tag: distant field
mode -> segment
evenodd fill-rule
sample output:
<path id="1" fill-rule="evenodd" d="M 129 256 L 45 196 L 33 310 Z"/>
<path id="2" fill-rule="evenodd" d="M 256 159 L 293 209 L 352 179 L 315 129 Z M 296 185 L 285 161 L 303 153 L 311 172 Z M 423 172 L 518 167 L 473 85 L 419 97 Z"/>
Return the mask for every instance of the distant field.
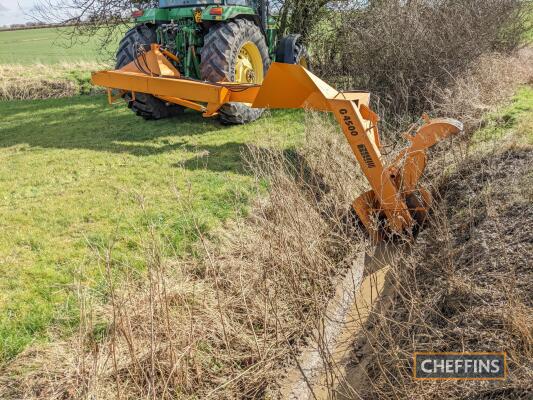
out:
<path id="1" fill-rule="evenodd" d="M 92 37 L 85 37 L 79 38 L 75 43 L 71 43 L 68 35 L 73 28 L 66 27 L 64 28 L 49 28 L 9 31 L 0 31 L 0 64 L 33 64 L 37 63 L 50 64 L 69 62 L 91 61 L 104 60 L 112 54 L 116 45 L 120 39 L 119 37 L 113 38 L 114 43 L 109 48 L 107 52 L 100 52 L 102 35 L 96 35 Z"/>
<path id="2" fill-rule="evenodd" d="M 248 205 L 253 178 L 245 172 L 240 155 L 246 143 L 262 144 L 273 140 L 284 145 L 294 144 L 302 137 L 303 113 L 290 111 L 276 112 L 269 117 L 245 126 L 223 127 L 215 120 L 205 120 L 197 113 L 189 112 L 178 118 L 161 121 L 143 121 L 123 105 L 107 106 L 105 97 L 100 95 L 45 100 L 0 102 L 0 271 L 0 364 L 23 350 L 29 343 L 45 339 L 52 328 L 55 333 L 68 332 L 68 326 L 76 326 L 78 314 L 74 283 L 82 271 L 85 282 L 105 299 L 108 293 L 102 282 L 103 267 L 100 257 L 105 248 L 113 244 L 113 269 L 118 272 L 133 271 L 144 266 L 143 246 L 148 238 L 150 227 L 154 227 L 168 245 L 170 253 L 182 254 L 197 238 L 196 224 L 206 234 Z"/>

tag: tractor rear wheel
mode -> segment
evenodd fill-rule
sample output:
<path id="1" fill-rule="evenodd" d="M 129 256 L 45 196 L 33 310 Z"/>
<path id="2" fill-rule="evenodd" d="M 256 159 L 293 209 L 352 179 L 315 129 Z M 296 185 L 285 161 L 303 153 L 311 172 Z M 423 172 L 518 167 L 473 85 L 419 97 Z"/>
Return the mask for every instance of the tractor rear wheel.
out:
<path id="1" fill-rule="evenodd" d="M 310 69 L 309 55 L 305 46 L 302 42 L 302 37 L 298 34 L 290 34 L 282 39 L 279 44 L 276 51 L 276 61 L 288 64 L 297 64 L 302 66 L 307 69 Z"/>
<path id="2" fill-rule="evenodd" d="M 138 115 L 146 119 L 159 119 L 177 115 L 183 112 L 183 107 L 170 104 L 168 105 L 163 101 L 151 95 L 143 93 L 136 92 L 134 97 L 131 93 L 126 93 L 123 97 L 126 101 L 130 109 Z M 136 58 L 136 48 L 143 45 L 148 51 L 151 43 L 157 43 L 157 36 L 154 29 L 146 25 L 138 25 L 129 30 L 121 41 L 116 54 L 116 69 L 120 69 L 131 62 Z"/>
<path id="3" fill-rule="evenodd" d="M 200 67 L 202 78 L 211 82 L 221 82 L 219 81 L 261 84 L 270 64 L 268 49 L 264 36 L 258 26 L 251 21 L 244 19 L 215 24 L 204 38 L 204 45 L 201 52 L 201 63 Z M 263 109 L 255 109 L 241 103 L 229 103 L 222 106 L 219 112 L 221 122 L 227 124 L 244 124 L 258 119 L 263 113 Z"/>

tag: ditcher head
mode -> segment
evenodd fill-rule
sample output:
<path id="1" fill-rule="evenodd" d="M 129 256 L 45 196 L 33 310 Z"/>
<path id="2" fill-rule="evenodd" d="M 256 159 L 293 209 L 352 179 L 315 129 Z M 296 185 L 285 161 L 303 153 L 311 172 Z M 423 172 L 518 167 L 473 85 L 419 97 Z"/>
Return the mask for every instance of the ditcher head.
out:
<path id="1" fill-rule="evenodd" d="M 360 196 L 354 201 L 353 206 L 359 218 L 373 240 L 377 242 L 392 234 L 408 233 L 412 236 L 416 235 L 427 219 L 432 202 L 432 194 L 419 182 L 427 165 L 427 150 L 445 138 L 459 134 L 463 131 L 463 124 L 456 120 L 447 118 L 430 120 L 427 116 L 423 116 L 425 123 L 419 127 L 414 135 L 407 132 L 404 136 L 409 140 L 410 144 L 407 148 L 400 152 L 396 159 L 384 170 L 384 175 L 392 181 L 403 204 L 407 206 L 410 218 L 406 218 L 399 228 L 390 225 L 385 212 L 397 213 L 399 210 L 388 210 L 380 200 L 381 194 L 372 189 Z"/>

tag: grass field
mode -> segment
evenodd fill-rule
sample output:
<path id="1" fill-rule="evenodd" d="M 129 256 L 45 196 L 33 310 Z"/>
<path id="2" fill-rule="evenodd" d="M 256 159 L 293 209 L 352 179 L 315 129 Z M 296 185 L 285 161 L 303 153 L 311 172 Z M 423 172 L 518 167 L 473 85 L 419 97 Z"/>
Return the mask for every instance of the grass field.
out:
<path id="1" fill-rule="evenodd" d="M 252 180 L 244 169 L 240 154 L 245 143 L 263 144 L 274 140 L 281 145 L 291 145 L 300 138 L 303 116 L 297 112 L 280 112 L 247 126 L 223 127 L 215 120 L 206 120 L 192 112 L 171 120 L 149 122 L 138 118 L 122 104 L 108 107 L 103 96 L 81 96 L 63 99 L 0 102 L 0 265 L 0 359 L 5 361 L 18 353 L 31 342 L 45 340 L 52 326 L 54 334 L 67 334 L 69 326 L 75 327 L 78 313 L 75 298 L 75 282 L 81 271 L 88 284 L 105 298 L 106 290 L 102 285 L 102 251 L 113 242 L 113 267 L 117 272 L 144 268 L 143 244 L 152 226 L 167 243 L 169 252 L 179 254 L 196 240 L 196 225 L 203 231 L 208 232 L 245 208 L 249 198 Z"/>
<path id="2" fill-rule="evenodd" d="M 244 208 L 248 202 L 252 180 L 244 171 L 240 154 L 244 144 L 275 140 L 286 145 L 294 144 L 302 127 L 301 113 L 279 112 L 266 119 L 244 127 L 224 127 L 214 120 L 205 120 L 197 113 L 188 113 L 175 120 L 144 122 L 123 106 L 108 107 L 103 96 L 78 97 L 60 99 L 0 102 L 0 209 L 3 217 L 0 223 L 0 362 L 12 358 L 31 342 L 45 340 L 51 334 L 65 335 L 76 325 L 78 316 L 74 283 L 82 274 L 87 283 L 105 299 L 106 289 L 102 284 L 101 250 L 113 243 L 113 265 L 117 272 L 144 268 L 143 242 L 153 226 L 168 245 L 169 252 L 179 255 L 195 241 L 198 227 L 206 233 Z M 106 55 L 99 52 L 99 36 L 70 45 L 67 35 L 71 27 L 0 32 L 0 65 L 4 65 L 4 83 L 10 82 L 23 71 L 26 79 L 73 80 L 85 92 L 84 86 L 88 75 L 86 68 L 97 69 L 95 61 L 104 61 Z"/>
<path id="3" fill-rule="evenodd" d="M 73 43 L 70 40 L 69 34 L 73 29 L 69 27 L 63 28 L 50 28 L 8 31 L 0 31 L 0 64 L 54 64 L 64 62 L 96 61 L 94 60 L 104 61 L 112 54 L 120 38 L 118 36 L 112 40 L 108 51 L 101 52 L 100 50 L 102 35 L 95 35 L 91 37 L 81 38 L 79 36 L 77 41 Z"/>
<path id="4" fill-rule="evenodd" d="M 492 144 L 510 134 L 518 141 L 528 144 L 533 145 L 533 86 L 522 86 L 513 97 L 511 102 L 504 107 L 487 115 L 486 124 L 483 128 L 475 132 L 472 139 L 472 145 L 474 149 L 479 145 L 490 143 Z"/>

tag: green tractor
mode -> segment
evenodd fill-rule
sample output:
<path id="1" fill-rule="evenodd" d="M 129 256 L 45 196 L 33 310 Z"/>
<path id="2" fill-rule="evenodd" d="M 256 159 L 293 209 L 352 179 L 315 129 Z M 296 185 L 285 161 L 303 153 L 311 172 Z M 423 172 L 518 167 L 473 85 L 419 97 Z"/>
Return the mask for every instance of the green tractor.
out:
<path id="1" fill-rule="evenodd" d="M 159 8 L 134 11 L 133 15 L 136 25 L 126 33 L 119 46 L 116 56 L 117 60 L 116 69 L 121 68 L 135 60 L 142 51 L 148 49 L 152 43 L 157 43 L 177 57 L 171 61 L 184 77 L 212 82 L 231 82 L 261 84 L 272 61 L 308 65 L 307 53 L 299 35 L 292 34 L 278 39 L 277 19 L 270 14 L 268 0 L 159 0 Z M 146 119 L 159 119 L 175 115 L 183 112 L 183 107 L 167 103 L 152 95 L 137 93 L 133 96 L 128 93 L 123 96 L 131 110 Z M 240 103 L 230 103 L 223 106 L 218 113 L 221 122 L 227 124 L 244 124 L 255 120 L 261 116 L 262 111 Z"/>

